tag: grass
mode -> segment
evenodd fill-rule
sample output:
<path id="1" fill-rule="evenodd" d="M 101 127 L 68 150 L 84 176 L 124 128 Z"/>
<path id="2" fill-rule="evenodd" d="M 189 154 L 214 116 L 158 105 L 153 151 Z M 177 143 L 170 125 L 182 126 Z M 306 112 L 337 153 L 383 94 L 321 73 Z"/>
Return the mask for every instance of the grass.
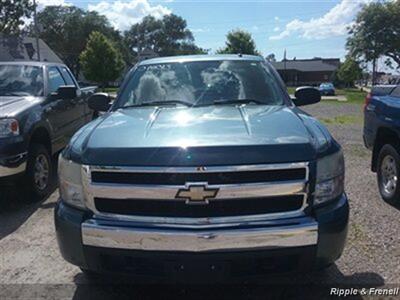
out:
<path id="1" fill-rule="evenodd" d="M 332 118 L 322 118 L 319 120 L 323 123 L 327 125 L 342 125 L 355 124 L 359 124 L 363 122 L 363 120 L 362 116 L 343 115 L 339 115 Z"/>
<path id="2" fill-rule="evenodd" d="M 287 90 L 290 95 L 294 95 L 295 91 L 297 87 L 287 87 Z"/>
<path id="3" fill-rule="evenodd" d="M 341 103 L 339 104 L 345 103 L 360 104 L 364 103 L 367 92 L 359 90 L 360 89 L 354 88 L 349 88 L 339 89 L 340 88 L 336 89 L 336 95 L 340 96 L 344 96 L 348 99 L 347 100 L 346 102 L 334 101 L 336 100 L 332 99 L 331 103 Z M 287 89 L 288 93 L 292 95 L 295 93 L 296 87 L 287 87 Z"/>
<path id="4" fill-rule="evenodd" d="M 347 99 L 347 103 L 351 103 L 362 104 L 364 103 L 367 92 L 363 91 L 358 90 L 360 89 L 356 89 L 352 88 L 354 89 L 345 89 L 344 91 L 344 95 L 345 95 Z"/>

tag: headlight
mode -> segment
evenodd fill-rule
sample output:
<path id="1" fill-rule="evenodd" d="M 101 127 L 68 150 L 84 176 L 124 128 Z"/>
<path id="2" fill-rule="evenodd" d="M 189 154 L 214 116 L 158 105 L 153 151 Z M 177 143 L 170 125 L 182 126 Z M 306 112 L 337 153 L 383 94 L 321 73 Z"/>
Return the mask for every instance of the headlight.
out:
<path id="1" fill-rule="evenodd" d="M 0 119 L 0 138 L 3 137 L 8 137 L 15 136 L 19 135 L 19 124 L 17 120 L 12 118 L 7 118 L 3 119 Z"/>
<path id="2" fill-rule="evenodd" d="M 60 154 L 58 162 L 59 186 L 59 190 L 62 200 L 71 205 L 80 208 L 85 208 L 84 201 L 84 195 L 82 183 L 81 167 L 82 166 L 78 164 L 66 159 Z"/>
<path id="3" fill-rule="evenodd" d="M 339 151 L 333 154 L 322 158 L 317 161 L 317 180 L 315 189 L 314 200 L 314 204 L 317 205 L 339 197 L 344 191 L 344 159 L 342 151 Z"/>

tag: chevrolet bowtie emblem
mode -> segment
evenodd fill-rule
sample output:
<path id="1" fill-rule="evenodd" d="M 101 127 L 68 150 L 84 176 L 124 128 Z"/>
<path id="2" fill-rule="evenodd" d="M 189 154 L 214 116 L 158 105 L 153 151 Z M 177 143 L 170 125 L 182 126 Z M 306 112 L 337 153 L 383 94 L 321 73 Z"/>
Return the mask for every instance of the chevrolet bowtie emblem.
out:
<path id="1" fill-rule="evenodd" d="M 187 183 L 186 185 L 187 187 L 183 189 L 179 189 L 175 197 L 175 198 L 180 199 L 184 199 L 186 200 L 186 204 L 207 204 L 209 203 L 208 199 L 213 198 L 215 198 L 219 190 L 218 188 L 209 188 L 207 187 L 207 183 Z"/>

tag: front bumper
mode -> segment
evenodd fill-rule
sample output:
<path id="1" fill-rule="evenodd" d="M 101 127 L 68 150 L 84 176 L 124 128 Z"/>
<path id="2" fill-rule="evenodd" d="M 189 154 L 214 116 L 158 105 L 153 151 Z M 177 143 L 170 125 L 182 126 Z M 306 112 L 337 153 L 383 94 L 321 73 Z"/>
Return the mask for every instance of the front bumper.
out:
<path id="1" fill-rule="evenodd" d="M 27 155 L 26 146 L 24 140 L 22 136 L 16 136 L 18 137 L 4 138 L 0 138 L 0 179 L 6 178 L 23 173 L 26 169 Z"/>
<path id="2" fill-rule="evenodd" d="M 24 172 L 25 172 L 27 163 L 26 161 L 27 159 L 27 152 L 23 153 L 4 158 L 0 158 L 0 178 L 3 178 L 11 176 L 20 174 Z"/>
<path id="3" fill-rule="evenodd" d="M 159 270 L 183 266 L 188 270 L 193 270 L 192 265 L 200 266 L 209 265 L 211 271 L 218 264 L 218 269 L 231 270 L 239 262 L 249 260 L 248 265 L 261 265 L 263 261 L 271 266 L 267 271 L 275 273 L 307 269 L 329 265 L 339 258 L 343 250 L 347 233 L 348 207 L 347 197 L 343 194 L 341 198 L 327 206 L 316 210 L 314 216 L 271 221 L 248 225 L 238 224 L 229 228 L 198 229 L 154 228 L 138 224 L 133 226 L 125 221 L 110 221 L 93 219 L 90 213 L 71 208 L 60 201 L 55 209 L 55 220 L 58 243 L 63 257 L 71 263 L 86 269 L 102 272 L 112 272 L 125 273 L 155 277 L 163 276 Z M 242 275 L 250 272 L 244 271 Z M 138 270 L 138 265 L 143 268 Z"/>
<path id="4" fill-rule="evenodd" d="M 266 224 L 244 228 L 201 230 L 190 230 L 153 228 L 125 227 L 121 224 L 116 226 L 104 224 L 95 220 L 87 220 L 82 225 L 82 241 L 85 246 L 148 251 L 187 251 L 192 252 L 225 251 L 252 250 L 272 248 L 298 247 L 303 246 L 316 245 L 318 235 L 317 231 L 318 227 L 316 222 L 310 218 L 303 218 L 292 222 L 294 224 L 283 226 L 273 226 Z"/>
<path id="5" fill-rule="evenodd" d="M 326 96 L 324 95 L 329 96 L 333 96 L 335 95 L 335 91 L 333 90 L 320 90 L 320 94 Z"/>

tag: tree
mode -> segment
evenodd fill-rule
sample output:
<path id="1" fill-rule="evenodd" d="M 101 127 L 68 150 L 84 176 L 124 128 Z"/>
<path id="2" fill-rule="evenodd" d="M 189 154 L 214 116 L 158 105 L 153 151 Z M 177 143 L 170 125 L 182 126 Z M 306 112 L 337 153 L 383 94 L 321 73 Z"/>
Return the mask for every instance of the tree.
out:
<path id="1" fill-rule="evenodd" d="M 124 58 L 130 59 L 123 50 L 123 40 L 119 32 L 114 29 L 109 23 L 106 17 L 92 11 L 85 11 L 79 8 L 72 6 L 48 6 L 43 11 L 39 12 L 37 16 L 38 22 L 42 28 L 40 36 L 60 57 L 69 67 L 74 74 L 78 76 L 80 71 L 79 56 L 85 48 L 89 36 L 94 30 L 102 33 L 114 42 L 116 46 L 121 52 L 125 53 Z"/>
<path id="2" fill-rule="evenodd" d="M 276 62 L 276 57 L 274 53 L 272 53 L 266 56 L 266 60 L 269 62 Z"/>
<path id="3" fill-rule="evenodd" d="M 255 41 L 253 39 L 250 33 L 243 30 L 236 30 L 228 33 L 227 35 L 227 39 L 225 48 L 218 50 L 217 53 L 222 54 L 242 54 L 259 55 L 259 53 L 256 49 Z"/>
<path id="4" fill-rule="evenodd" d="M 364 6 L 357 16 L 354 24 L 350 27 L 349 32 L 350 35 L 347 40 L 347 48 L 351 56 L 356 59 L 359 59 L 365 62 L 372 62 L 373 68 L 373 83 L 375 83 L 376 62 L 381 56 L 385 56 L 391 59 L 386 61 L 389 65 L 392 59 L 400 68 L 400 31 L 397 29 L 400 22 L 400 0 L 395 1 L 370 3 Z"/>
<path id="5" fill-rule="evenodd" d="M 400 0 L 384 3 L 386 7 L 385 14 L 386 12 L 386 21 L 384 30 L 385 30 L 384 36 L 385 40 L 385 46 L 386 44 L 384 55 L 391 59 L 397 64 L 397 68 L 400 68 L 400 33 L 399 29 L 400 19 Z M 387 61 L 387 64 L 390 65 L 389 61 Z"/>
<path id="6" fill-rule="evenodd" d="M 90 80 L 100 83 L 103 88 L 106 87 L 108 82 L 117 80 L 116 79 L 121 76 L 124 65 L 121 55 L 117 49 L 113 46 L 112 42 L 105 37 L 101 32 L 91 32 L 86 48 L 80 56 L 80 62 L 82 66 L 84 76 Z"/>
<path id="7" fill-rule="evenodd" d="M 147 16 L 139 23 L 132 25 L 130 29 L 125 32 L 125 36 L 126 42 L 136 57 L 145 49 L 150 49 L 160 56 L 191 54 L 201 54 L 206 52 L 194 44 L 194 39 L 191 31 L 187 28 L 187 24 L 185 20 L 179 16 L 172 14 L 164 16 L 162 19 L 157 19 L 152 16 Z"/>
<path id="8" fill-rule="evenodd" d="M 349 86 L 353 86 L 355 81 L 361 78 L 362 78 L 362 70 L 360 67 L 358 62 L 352 58 L 348 56 L 345 61 L 340 67 L 337 73 L 337 75 L 338 79 L 346 85 Z"/>
<path id="9" fill-rule="evenodd" d="M 0 0 L 0 33 L 7 35 L 16 35 L 20 34 L 22 28 L 25 23 L 26 19 L 30 18 L 34 10 L 34 6 L 31 0 Z"/>

